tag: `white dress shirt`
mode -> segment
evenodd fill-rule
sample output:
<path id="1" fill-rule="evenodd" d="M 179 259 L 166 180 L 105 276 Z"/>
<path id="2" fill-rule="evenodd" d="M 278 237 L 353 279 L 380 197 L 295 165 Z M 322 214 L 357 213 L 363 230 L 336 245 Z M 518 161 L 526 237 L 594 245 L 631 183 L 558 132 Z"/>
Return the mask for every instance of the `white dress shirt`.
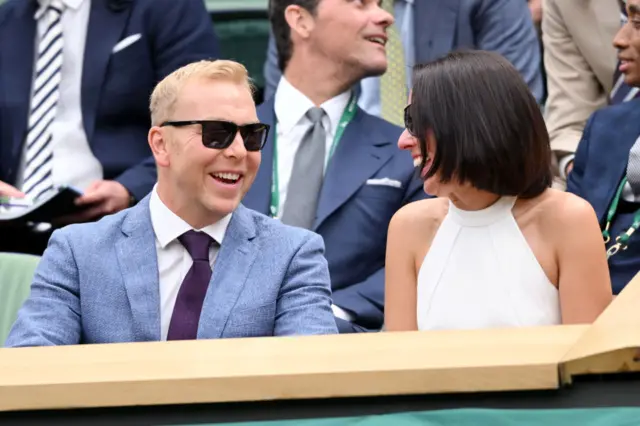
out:
<path id="1" fill-rule="evenodd" d="M 278 213 L 282 212 L 293 167 L 296 152 L 305 134 L 313 124 L 306 116 L 306 112 L 315 105 L 311 100 L 288 82 L 285 77 L 282 77 L 275 94 L 274 107 L 277 123 L 276 129 L 277 133 L 277 165 L 279 200 Z M 351 96 L 351 92 L 347 91 L 325 102 L 320 106 L 326 114 L 321 122 L 326 133 L 325 168 L 328 163 L 330 153 L 337 127 Z M 352 315 L 338 306 L 332 305 L 334 315 L 345 320 L 353 322 Z"/>
<path id="2" fill-rule="evenodd" d="M 288 82 L 286 78 L 282 77 L 275 94 L 274 107 L 277 123 L 277 164 L 279 200 L 278 212 L 281 213 L 286 199 L 288 187 L 294 163 L 295 155 L 303 137 L 313 123 L 306 117 L 307 110 L 315 106 L 311 100 Z M 337 96 L 325 102 L 320 106 L 326 113 L 321 123 L 326 133 L 325 170 L 327 165 L 337 126 L 350 98 L 350 90 Z"/>
<path id="3" fill-rule="evenodd" d="M 54 185 L 71 185 L 83 190 L 94 181 L 103 179 L 102 166 L 92 153 L 84 130 L 81 103 L 81 85 L 85 47 L 90 10 L 91 0 L 61 0 L 65 7 L 61 19 L 63 35 L 63 54 L 59 91 L 60 95 L 55 118 L 51 125 L 53 157 L 52 177 Z M 37 22 L 37 36 L 35 40 L 36 56 L 39 40 L 46 30 L 46 21 L 42 17 L 51 0 L 39 0 L 40 6 L 35 15 Z M 22 187 L 26 149 L 26 145 L 23 149 L 22 163 L 19 169 L 17 187 Z"/>
<path id="4" fill-rule="evenodd" d="M 155 240 L 158 268 L 161 323 L 161 340 L 166 340 L 174 307 L 181 284 L 193 263 L 192 259 L 185 247 L 179 242 L 178 237 L 193 228 L 173 212 L 163 203 L 154 187 L 150 197 L 150 214 L 152 225 L 155 235 Z M 232 215 L 229 214 L 217 222 L 197 231 L 205 232 L 221 245 Z M 209 258 L 212 269 L 218 252 L 218 245 L 212 243 L 209 254 Z"/>

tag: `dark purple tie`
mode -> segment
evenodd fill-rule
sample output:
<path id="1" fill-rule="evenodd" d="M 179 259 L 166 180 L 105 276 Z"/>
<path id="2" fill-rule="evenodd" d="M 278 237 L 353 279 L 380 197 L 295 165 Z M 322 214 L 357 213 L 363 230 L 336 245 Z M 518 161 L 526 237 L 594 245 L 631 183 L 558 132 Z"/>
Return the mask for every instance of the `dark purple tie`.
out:
<path id="1" fill-rule="evenodd" d="M 191 230 L 182 235 L 178 239 L 192 257 L 193 263 L 182 283 L 177 296 L 168 331 L 167 340 L 183 340 L 196 339 L 200 314 L 212 272 L 209 260 L 209 249 L 213 239 L 205 233 Z"/>

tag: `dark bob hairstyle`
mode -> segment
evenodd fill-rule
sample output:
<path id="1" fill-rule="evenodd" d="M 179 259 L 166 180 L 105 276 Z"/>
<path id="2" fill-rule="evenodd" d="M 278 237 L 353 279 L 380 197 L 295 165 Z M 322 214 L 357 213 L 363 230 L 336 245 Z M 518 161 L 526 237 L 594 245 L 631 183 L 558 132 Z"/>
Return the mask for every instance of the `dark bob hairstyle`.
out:
<path id="1" fill-rule="evenodd" d="M 541 194 L 552 182 L 551 153 L 548 133 L 539 107 L 520 74 L 508 61 L 498 54 L 484 51 L 458 51 L 436 61 L 415 67 L 411 103 L 406 109 L 408 131 L 418 139 L 422 154 L 422 171 L 427 161 L 427 136 L 430 130 L 435 137 L 436 151 L 432 165 L 425 179 L 438 174 L 442 182 L 456 181 L 469 184 L 478 189 L 504 196 L 515 196 L 531 198 Z"/>

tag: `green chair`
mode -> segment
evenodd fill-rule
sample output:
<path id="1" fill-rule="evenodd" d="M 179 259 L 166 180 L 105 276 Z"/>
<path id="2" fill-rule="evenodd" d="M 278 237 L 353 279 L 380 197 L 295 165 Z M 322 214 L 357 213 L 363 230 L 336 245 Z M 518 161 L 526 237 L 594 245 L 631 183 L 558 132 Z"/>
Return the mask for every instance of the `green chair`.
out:
<path id="1" fill-rule="evenodd" d="M 268 44 L 270 26 L 269 22 L 265 17 L 264 19 L 252 17 L 231 19 L 216 19 L 214 16 L 214 26 L 220 42 L 222 57 L 228 59 L 234 60 L 243 64 L 247 69 L 255 85 L 259 88 L 264 88 L 263 66 L 266 59 Z"/>
<path id="2" fill-rule="evenodd" d="M 270 26 L 267 14 L 268 0 L 204 0 L 220 44 L 222 58 L 234 60 L 243 64 L 247 69 L 251 78 L 258 89 L 255 98 L 257 104 L 262 103 L 265 83 L 263 73 L 263 68 L 267 55 Z"/>
<path id="3" fill-rule="evenodd" d="M 17 317 L 17 312 L 30 293 L 30 289 L 35 269 L 41 257 L 26 254 L 6 253 L 0 253 L 0 348 L 4 343 L 10 330 Z"/>

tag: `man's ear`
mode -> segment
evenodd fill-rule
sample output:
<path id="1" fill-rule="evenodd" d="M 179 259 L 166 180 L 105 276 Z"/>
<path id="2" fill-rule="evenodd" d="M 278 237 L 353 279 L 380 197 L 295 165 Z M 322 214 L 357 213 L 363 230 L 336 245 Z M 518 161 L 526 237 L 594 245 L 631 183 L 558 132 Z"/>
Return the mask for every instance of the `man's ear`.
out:
<path id="1" fill-rule="evenodd" d="M 298 5 L 290 5 L 285 10 L 285 18 L 291 30 L 292 37 L 294 34 L 303 39 L 308 38 L 315 25 L 315 21 L 314 18 L 308 10 Z"/>
<path id="2" fill-rule="evenodd" d="M 168 167 L 170 162 L 169 163 L 168 142 L 166 132 L 167 129 L 156 126 L 154 126 L 149 130 L 148 137 L 148 142 L 156 162 L 159 167 Z"/>

